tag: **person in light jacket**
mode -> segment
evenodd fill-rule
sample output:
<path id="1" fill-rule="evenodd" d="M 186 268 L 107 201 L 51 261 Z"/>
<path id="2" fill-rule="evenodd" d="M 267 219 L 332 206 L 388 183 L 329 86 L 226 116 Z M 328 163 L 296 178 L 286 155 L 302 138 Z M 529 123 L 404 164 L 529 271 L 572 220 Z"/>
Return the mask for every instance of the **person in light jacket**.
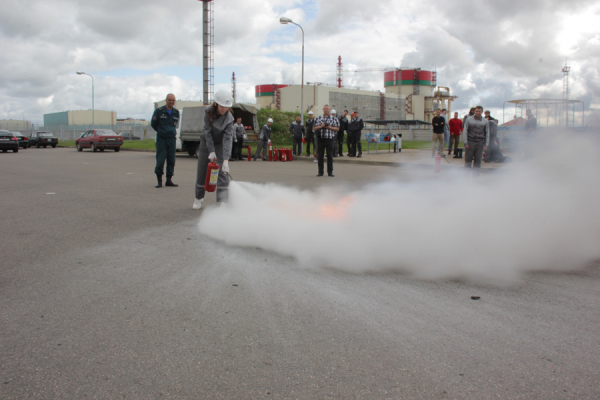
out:
<path id="1" fill-rule="evenodd" d="M 254 162 L 258 158 L 262 149 L 262 161 L 267 161 L 268 160 L 266 155 L 267 151 L 268 145 L 271 141 L 270 139 L 271 131 L 271 126 L 273 122 L 272 118 L 267 119 L 267 124 L 264 125 L 259 136 L 259 139 L 256 152 L 253 158 Z"/>

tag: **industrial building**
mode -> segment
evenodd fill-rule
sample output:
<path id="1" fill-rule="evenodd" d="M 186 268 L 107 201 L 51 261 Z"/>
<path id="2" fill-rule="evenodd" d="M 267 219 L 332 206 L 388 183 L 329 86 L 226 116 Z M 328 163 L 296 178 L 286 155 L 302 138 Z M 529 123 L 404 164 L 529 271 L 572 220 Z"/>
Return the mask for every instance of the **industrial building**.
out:
<path id="1" fill-rule="evenodd" d="M 92 115 L 92 110 L 76 110 L 74 111 L 67 111 L 45 114 L 44 115 L 44 126 L 58 126 L 63 125 L 67 126 L 76 125 L 92 125 L 92 123 L 97 126 L 114 126 L 116 123 L 116 119 L 117 113 L 114 111 L 109 111 L 95 110 Z"/>
<path id="2" fill-rule="evenodd" d="M 451 112 L 451 105 L 456 96 L 450 95 L 450 89 L 446 87 L 437 87 L 436 72 L 426 71 L 417 69 L 400 69 L 384 72 L 384 79 L 385 92 L 360 90 L 333 86 L 329 86 L 318 83 L 307 83 L 304 87 L 304 99 L 305 113 L 311 110 L 316 114 L 320 114 L 324 105 L 328 104 L 340 114 L 345 109 L 350 112 L 358 111 L 364 120 L 415 120 L 429 123 L 435 114 L 435 110 L 444 108 Z M 255 86 L 255 95 L 258 108 L 266 107 L 285 111 L 300 111 L 301 91 L 301 85 L 266 84 Z"/>
<path id="3" fill-rule="evenodd" d="M 22 120 L 4 119 L 0 121 L 0 130 L 17 131 L 31 131 L 31 121 Z"/>

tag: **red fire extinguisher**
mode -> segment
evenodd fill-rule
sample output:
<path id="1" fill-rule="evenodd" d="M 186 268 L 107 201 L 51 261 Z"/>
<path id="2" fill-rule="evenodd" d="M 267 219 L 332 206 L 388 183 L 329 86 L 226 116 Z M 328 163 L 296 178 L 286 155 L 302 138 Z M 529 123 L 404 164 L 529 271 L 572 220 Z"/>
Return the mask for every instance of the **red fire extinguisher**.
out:
<path id="1" fill-rule="evenodd" d="M 293 149 L 289 149 L 287 150 L 288 152 L 288 161 L 293 161 Z"/>
<path id="2" fill-rule="evenodd" d="M 287 157 L 287 151 L 285 151 L 285 148 L 283 152 L 282 150 L 281 161 L 284 162 L 285 162 Z"/>
<path id="3" fill-rule="evenodd" d="M 269 161 L 273 161 L 273 149 L 272 144 L 273 143 L 269 142 L 268 151 L 268 155 L 269 153 L 268 157 Z"/>
<path id="4" fill-rule="evenodd" d="M 439 153 L 438 153 L 435 158 L 435 172 L 438 173 L 441 171 L 441 157 Z"/>
<path id="5" fill-rule="evenodd" d="M 249 146 L 247 147 L 248 151 L 248 161 L 251 161 L 252 160 L 251 155 L 251 146 Z"/>
<path id="6" fill-rule="evenodd" d="M 214 162 L 210 162 L 208 165 L 206 178 L 205 183 L 205 190 L 208 192 L 213 192 L 216 190 L 219 172 L 219 165 Z"/>
<path id="7" fill-rule="evenodd" d="M 272 152 L 272 157 L 271 161 L 277 161 L 278 159 L 278 151 L 277 149 L 273 149 Z"/>

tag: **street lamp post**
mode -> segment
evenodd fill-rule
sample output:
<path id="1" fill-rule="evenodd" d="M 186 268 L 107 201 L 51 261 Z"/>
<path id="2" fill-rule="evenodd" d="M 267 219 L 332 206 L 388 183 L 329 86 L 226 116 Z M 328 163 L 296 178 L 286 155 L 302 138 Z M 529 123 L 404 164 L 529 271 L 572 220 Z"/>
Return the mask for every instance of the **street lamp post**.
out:
<path id="1" fill-rule="evenodd" d="M 84 72 L 80 71 L 77 71 L 79 72 L 75 72 L 79 75 L 87 75 L 91 77 L 92 79 L 92 129 L 94 129 L 94 113 L 95 115 L 94 106 L 94 81 L 93 76 Z"/>
<path id="2" fill-rule="evenodd" d="M 304 89 L 303 91 L 304 81 L 304 33 L 303 29 L 300 25 L 295 23 L 289 18 L 281 17 L 280 20 L 280 24 L 286 24 L 290 23 L 296 25 L 301 29 L 302 33 L 302 72 L 301 81 L 302 79 L 301 86 L 301 121 L 304 126 L 304 112 L 303 97 Z M 303 145 L 301 142 L 301 154 L 303 151 Z"/>

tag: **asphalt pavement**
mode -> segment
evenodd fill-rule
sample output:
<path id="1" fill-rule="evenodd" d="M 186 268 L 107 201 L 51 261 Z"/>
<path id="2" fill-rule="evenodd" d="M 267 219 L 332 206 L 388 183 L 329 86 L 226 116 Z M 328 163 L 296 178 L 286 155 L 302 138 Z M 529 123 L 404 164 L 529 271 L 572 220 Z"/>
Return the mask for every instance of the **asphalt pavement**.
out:
<path id="1" fill-rule="evenodd" d="M 180 187 L 155 189 L 154 152 L 78 152 L 73 149 L 47 148 L 0 154 L 0 191 L 2 212 L 0 286 L 0 399 L 158 399 L 162 398 L 199 399 L 600 399 L 600 312 L 600 267 L 596 263 L 581 271 L 532 273 L 510 286 L 481 285 L 459 280 L 428 281 L 397 273 L 350 274 L 332 270 L 301 268 L 293 259 L 257 248 L 231 247 L 199 234 L 196 225 L 203 211 L 192 210 L 197 159 L 178 155 L 174 180 Z M 358 187 L 380 180 L 438 179 L 432 169 L 350 163 L 335 163 L 335 178 L 316 177 L 316 164 L 307 162 L 278 163 L 237 161 L 230 164 L 235 180 L 263 183 L 270 182 L 311 190 L 330 184 Z M 214 206 L 214 194 L 208 194 L 204 206 Z"/>

